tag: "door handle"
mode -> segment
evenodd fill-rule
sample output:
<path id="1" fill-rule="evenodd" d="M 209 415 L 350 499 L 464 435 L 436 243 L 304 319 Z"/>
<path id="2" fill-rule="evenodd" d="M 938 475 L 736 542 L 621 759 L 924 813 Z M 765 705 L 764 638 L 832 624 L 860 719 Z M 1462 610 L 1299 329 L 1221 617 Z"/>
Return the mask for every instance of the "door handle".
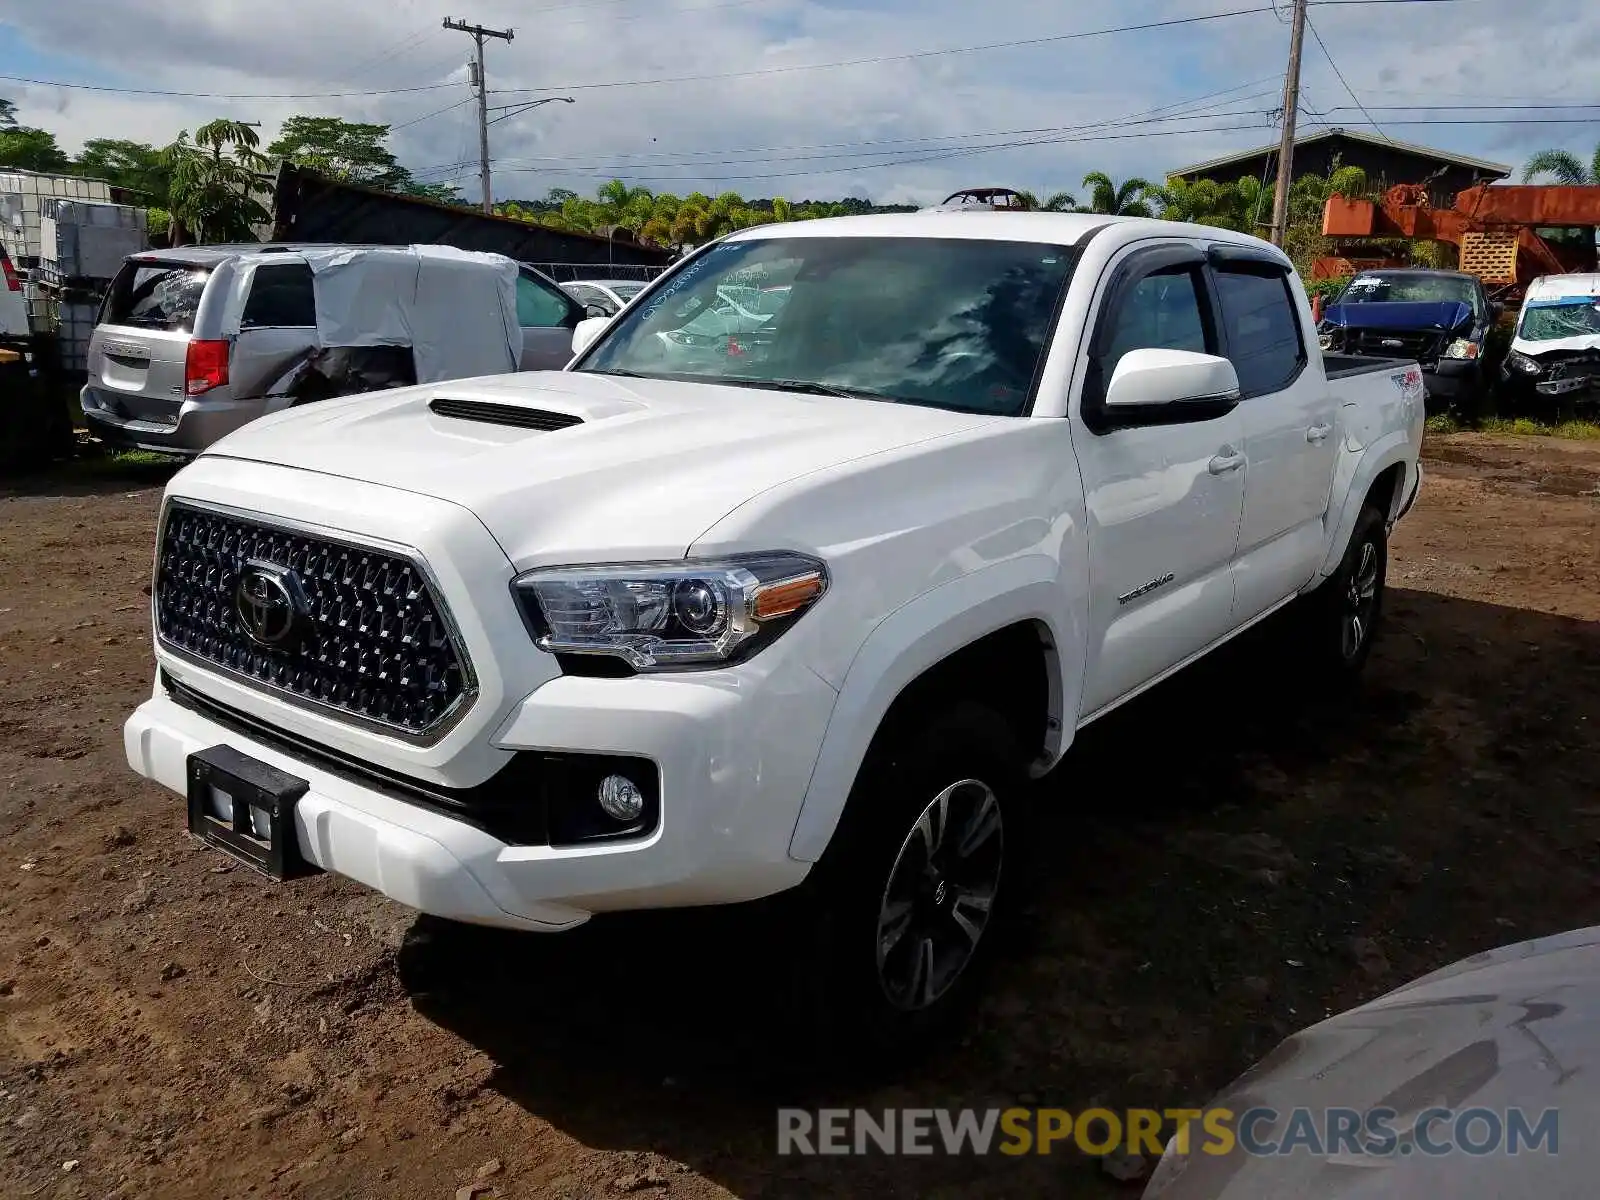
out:
<path id="1" fill-rule="evenodd" d="M 1221 475 L 1238 469 L 1245 464 L 1245 455 L 1229 446 L 1224 448 L 1209 461 L 1208 468 L 1209 472 L 1214 475 Z"/>
<path id="2" fill-rule="evenodd" d="M 1332 431 L 1332 426 L 1325 422 L 1320 422 L 1307 428 L 1305 435 L 1307 442 L 1314 444 L 1318 444 L 1326 440 Z"/>

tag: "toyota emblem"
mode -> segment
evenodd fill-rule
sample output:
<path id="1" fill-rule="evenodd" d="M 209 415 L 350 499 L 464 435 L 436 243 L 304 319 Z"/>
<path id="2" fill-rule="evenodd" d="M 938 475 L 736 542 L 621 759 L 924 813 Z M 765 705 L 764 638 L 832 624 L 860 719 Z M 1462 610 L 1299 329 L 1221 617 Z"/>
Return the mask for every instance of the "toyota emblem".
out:
<path id="1" fill-rule="evenodd" d="M 292 570 L 274 563 L 252 560 L 245 563 L 236 588 L 236 610 L 245 632 L 257 644 L 271 648 L 282 648 L 301 625 L 306 609 L 298 579 Z"/>

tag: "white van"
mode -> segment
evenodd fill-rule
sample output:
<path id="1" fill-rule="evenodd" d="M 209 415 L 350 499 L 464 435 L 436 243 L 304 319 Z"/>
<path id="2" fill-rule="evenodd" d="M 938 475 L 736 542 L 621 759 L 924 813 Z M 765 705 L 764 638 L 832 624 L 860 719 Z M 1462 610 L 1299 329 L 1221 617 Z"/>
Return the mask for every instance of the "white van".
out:
<path id="1" fill-rule="evenodd" d="M 1510 348 L 1501 369 L 1502 387 L 1512 405 L 1549 404 L 1552 400 L 1585 401 L 1600 399 L 1600 273 L 1543 276 L 1529 285 Z"/>

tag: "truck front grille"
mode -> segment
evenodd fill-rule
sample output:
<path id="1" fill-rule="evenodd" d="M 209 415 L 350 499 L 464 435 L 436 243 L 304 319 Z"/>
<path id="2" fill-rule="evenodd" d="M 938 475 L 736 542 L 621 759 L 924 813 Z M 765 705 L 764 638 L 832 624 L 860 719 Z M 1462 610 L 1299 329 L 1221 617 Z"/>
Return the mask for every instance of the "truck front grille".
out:
<path id="1" fill-rule="evenodd" d="M 173 652 L 300 703 L 322 708 L 412 740 L 437 738 L 470 701 L 474 686 L 469 662 L 420 566 L 409 557 L 175 501 L 169 505 L 160 542 L 154 591 L 157 637 Z"/>
<path id="2" fill-rule="evenodd" d="M 1360 330 L 1355 332 L 1353 352 L 1365 355 L 1398 358 L 1412 358 L 1428 362 L 1434 361 L 1440 354 L 1442 335 L 1435 332 L 1379 330 Z"/>

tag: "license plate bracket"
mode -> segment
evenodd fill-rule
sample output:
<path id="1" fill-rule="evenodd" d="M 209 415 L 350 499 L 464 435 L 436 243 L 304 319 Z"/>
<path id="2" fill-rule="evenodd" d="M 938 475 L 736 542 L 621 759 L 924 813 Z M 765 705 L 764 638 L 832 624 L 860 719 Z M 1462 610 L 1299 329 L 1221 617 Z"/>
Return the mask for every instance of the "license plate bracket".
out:
<path id="1" fill-rule="evenodd" d="M 299 847 L 294 818 L 296 804 L 309 788 L 309 783 L 221 744 L 191 754 L 188 759 L 188 828 L 193 835 L 272 878 L 281 881 L 315 873 L 318 869 L 304 859 Z"/>

